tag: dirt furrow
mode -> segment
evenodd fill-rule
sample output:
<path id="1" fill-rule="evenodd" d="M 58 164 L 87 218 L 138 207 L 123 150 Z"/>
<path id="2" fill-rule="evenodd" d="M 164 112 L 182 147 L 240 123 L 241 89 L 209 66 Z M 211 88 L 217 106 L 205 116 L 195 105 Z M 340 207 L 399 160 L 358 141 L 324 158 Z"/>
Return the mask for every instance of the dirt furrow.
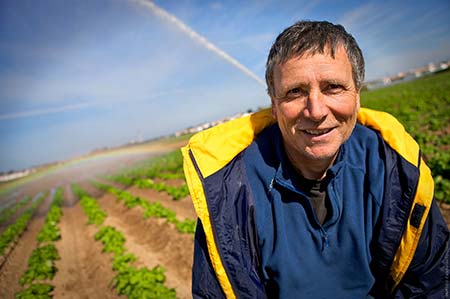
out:
<path id="1" fill-rule="evenodd" d="M 61 258 L 56 264 L 58 271 L 51 283 L 55 286 L 54 294 L 54 298 L 124 298 L 117 296 L 115 290 L 110 287 L 110 283 L 115 275 L 111 267 L 111 255 L 101 253 L 102 245 L 94 240 L 94 236 L 97 231 L 96 227 L 91 225 L 87 225 L 87 218 L 70 189 L 66 185 L 63 209 L 63 215 L 60 220 L 59 226 L 61 230 L 62 239 L 54 243 Z"/>
<path id="2" fill-rule="evenodd" d="M 197 216 L 192 203 L 191 198 L 189 195 L 184 198 L 175 201 L 170 195 L 164 192 L 160 192 L 150 189 L 142 189 L 136 186 L 133 186 L 126 188 L 119 184 L 114 182 L 108 181 L 102 179 L 98 179 L 97 181 L 131 193 L 132 195 L 141 197 L 141 198 L 145 199 L 151 203 L 158 202 L 164 207 L 171 210 L 175 212 L 179 220 L 192 219 L 196 219 Z M 88 190 L 92 196 L 98 196 L 104 192 L 96 189 L 91 185 L 86 187 L 87 184 L 82 186 Z M 183 180 L 167 180 L 166 182 L 172 182 L 168 185 L 179 186 L 182 184 Z"/>
<path id="3" fill-rule="evenodd" d="M 27 204 L 20 208 L 13 214 L 7 219 L 4 222 L 0 223 L 0 234 L 2 234 L 8 227 L 10 225 L 16 222 L 17 220 L 26 210 L 30 208 L 32 204 L 32 200 L 30 200 Z M 19 199 L 16 204 L 20 204 L 18 203 L 23 199 Z"/>
<path id="4" fill-rule="evenodd" d="M 120 203 L 115 202 L 115 197 L 109 194 L 105 194 L 98 199 L 101 206 L 109 214 L 104 224 L 113 226 L 120 231 L 126 236 L 126 242 L 125 246 L 128 251 L 136 255 L 138 264 L 148 267 L 150 269 L 158 265 L 163 266 L 166 270 L 165 274 L 167 279 L 165 284 L 170 288 L 175 288 L 178 298 L 191 298 L 191 274 L 193 251 L 193 235 L 189 234 L 182 234 L 177 231 L 174 226 L 165 222 L 165 220 L 152 218 L 146 219 L 143 218 L 143 211 L 139 206 L 129 210 Z"/>
<path id="5" fill-rule="evenodd" d="M 0 298 L 15 298 L 14 294 L 23 288 L 19 285 L 19 280 L 22 275 L 27 269 L 28 261 L 32 251 L 36 248 L 37 244 L 36 238 L 44 223 L 45 217 L 52 199 L 52 191 L 37 209 L 27 228 L 22 235 L 8 256 L 0 271 Z"/>
<path id="6" fill-rule="evenodd" d="M 138 196 L 151 202 L 160 202 L 164 207 L 169 209 L 175 212 L 178 219 L 182 220 L 187 219 L 195 219 L 197 218 L 190 196 L 184 198 L 177 201 L 173 200 L 171 196 L 164 192 L 158 192 L 154 190 L 150 189 L 141 189 L 135 186 L 133 186 L 125 190 L 136 196 Z"/>

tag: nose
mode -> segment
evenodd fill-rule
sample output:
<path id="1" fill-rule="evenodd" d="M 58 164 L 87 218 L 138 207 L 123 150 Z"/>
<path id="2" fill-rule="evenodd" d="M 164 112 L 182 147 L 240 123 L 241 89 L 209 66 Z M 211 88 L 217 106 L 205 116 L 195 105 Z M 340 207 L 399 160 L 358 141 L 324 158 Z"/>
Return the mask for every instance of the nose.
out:
<path id="1" fill-rule="evenodd" d="M 311 90 L 308 96 L 306 106 L 304 112 L 305 117 L 306 117 L 314 121 L 318 122 L 326 118 L 328 111 L 328 109 L 325 102 L 325 98 L 324 96 L 320 91 L 316 90 Z"/>

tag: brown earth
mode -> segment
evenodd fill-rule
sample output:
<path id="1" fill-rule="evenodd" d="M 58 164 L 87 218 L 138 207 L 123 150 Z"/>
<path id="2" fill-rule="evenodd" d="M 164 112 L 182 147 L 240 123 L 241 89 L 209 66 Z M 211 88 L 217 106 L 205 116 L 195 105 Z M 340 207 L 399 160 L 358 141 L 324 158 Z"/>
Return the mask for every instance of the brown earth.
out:
<path id="1" fill-rule="evenodd" d="M 19 284 L 19 280 L 22 275 L 28 268 L 28 259 L 31 255 L 31 252 L 37 247 L 37 243 L 36 239 L 37 235 L 43 226 L 46 215 L 52 199 L 51 193 L 49 194 L 45 200 L 38 206 L 27 228 L 18 240 L 6 255 L 6 259 L 2 264 L 0 268 L 0 298 L 15 298 L 15 293 L 21 290 L 22 288 Z"/>
<path id="2" fill-rule="evenodd" d="M 179 298 L 190 298 L 192 256 L 193 248 L 193 235 L 179 233 L 172 224 L 168 224 L 164 220 L 151 218 L 144 220 L 142 208 L 127 209 L 115 201 L 112 195 L 105 194 L 91 185 L 90 181 L 98 176 L 115 172 L 122 167 L 133 165 L 155 153 L 142 154 L 89 161 L 65 167 L 23 185 L 0 197 L 0 204 L 7 196 L 9 201 L 18 197 L 22 198 L 26 195 L 33 196 L 42 191 L 52 189 L 58 186 L 64 186 L 65 196 L 62 216 L 59 224 L 63 238 L 55 243 L 62 260 L 55 262 L 58 271 L 51 283 L 55 286 L 54 298 L 119 298 L 109 284 L 115 274 L 112 270 L 111 255 L 102 253 L 102 244 L 94 240 L 94 235 L 97 231 L 96 226 L 86 225 L 87 220 L 77 200 L 70 191 L 70 184 L 76 182 L 83 186 L 93 196 L 97 198 L 101 206 L 109 214 L 103 225 L 111 225 L 123 232 L 127 239 L 125 247 L 137 257 L 136 266 L 145 266 L 150 269 L 157 265 L 163 266 L 166 270 L 167 286 L 175 289 Z M 10 252 L 4 264 L 0 268 L 0 298 L 14 298 L 14 293 L 20 290 L 19 279 L 26 269 L 29 256 L 36 245 L 36 236 L 42 226 L 51 199 L 47 198 L 31 221 L 28 228 Z M 189 197 L 174 202 L 168 194 L 131 187 L 126 190 L 151 202 L 159 201 L 163 206 L 175 211 L 179 218 L 195 219 L 195 214 Z M 450 205 L 439 204 L 444 216 L 450 228 Z M 168 184 L 181 185 L 182 180 L 173 180 Z M 166 149 L 172 150 L 175 146 Z"/>
<path id="3" fill-rule="evenodd" d="M 87 218 L 68 186 L 66 186 L 63 213 L 59 223 L 62 239 L 54 243 L 61 259 L 55 263 L 58 271 L 51 283 L 55 288 L 53 293 L 55 298 L 119 298 L 114 289 L 110 288 L 110 283 L 115 275 L 111 267 L 111 256 L 102 253 L 102 244 L 94 240 L 94 236 L 97 230 L 94 225 L 86 225 Z"/>
<path id="4" fill-rule="evenodd" d="M 122 155 L 117 157 L 86 161 L 64 167 L 44 176 L 36 178 L 0 197 L 0 203 L 4 203 L 20 199 L 27 195 L 33 196 L 42 191 L 62 186 L 65 191 L 62 216 L 59 225 L 62 237 L 55 245 L 61 258 L 56 264 L 58 271 L 50 283 L 55 286 L 54 298 L 120 298 L 110 286 L 111 281 L 115 274 L 112 268 L 112 256 L 101 252 L 103 245 L 93 239 L 97 230 L 95 226 L 87 225 L 87 218 L 77 200 L 70 191 L 70 184 L 75 182 L 83 185 L 90 185 L 88 182 L 98 176 L 113 173 L 121 168 L 131 166 L 148 157 L 179 148 L 180 144 L 171 144 L 164 149 L 158 148 L 158 153 L 150 152 L 146 154 Z M 124 233 L 127 239 L 126 248 L 138 257 L 137 266 L 146 266 L 150 268 L 161 264 L 166 270 L 167 286 L 176 289 L 178 298 L 190 298 L 190 280 L 193 240 L 193 235 L 180 235 L 173 226 L 154 219 L 144 220 L 141 211 L 136 209 L 126 210 L 119 204 L 112 200 L 102 199 L 101 194 L 97 191 L 96 195 L 100 196 L 99 201 L 109 214 L 104 225 L 113 225 Z M 19 279 L 26 269 L 28 259 L 33 249 L 37 247 L 36 236 L 42 227 L 51 199 L 49 195 L 30 222 L 28 228 L 10 251 L 0 269 L 0 298 L 14 298 L 14 294 L 21 289 Z"/>
<path id="5" fill-rule="evenodd" d="M 175 289 L 179 299 L 191 298 L 191 274 L 193 251 L 193 235 L 189 234 L 182 234 L 177 231 L 174 225 L 168 223 L 163 219 L 150 218 L 144 219 L 144 210 L 140 207 L 135 207 L 131 209 L 126 208 L 121 202 L 116 202 L 115 196 L 98 190 L 89 184 L 82 184 L 82 188 L 97 198 L 101 207 L 107 212 L 108 216 L 104 224 L 112 226 L 122 232 L 126 237 L 125 249 L 137 256 L 137 266 L 144 266 L 150 269 L 156 266 L 161 266 L 165 268 L 166 282 L 166 286 Z M 174 208 L 178 202 L 174 202 L 170 197 L 171 202 L 176 203 L 166 207 Z M 190 208 L 193 214 L 192 204 Z"/>
<path id="6" fill-rule="evenodd" d="M 27 209 L 31 207 L 32 203 L 32 201 L 31 199 L 28 203 L 19 209 L 10 217 L 3 222 L 0 223 L 0 234 L 2 234 L 8 227 L 10 225 L 16 222 L 16 221 Z M 17 204 L 23 199 L 18 199 L 16 203 Z"/>

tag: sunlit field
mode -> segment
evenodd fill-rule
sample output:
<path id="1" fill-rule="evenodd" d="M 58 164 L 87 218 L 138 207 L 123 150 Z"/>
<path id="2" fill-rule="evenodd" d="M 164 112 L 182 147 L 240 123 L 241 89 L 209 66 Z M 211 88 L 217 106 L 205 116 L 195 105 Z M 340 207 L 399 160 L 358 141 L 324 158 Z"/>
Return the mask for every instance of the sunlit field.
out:
<path id="1" fill-rule="evenodd" d="M 179 148 L 187 142 L 186 138 L 161 140 L 140 149 L 122 149 L 120 154 L 103 153 L 77 160 L 45 170 L 31 177 L 0 186 L 0 289 L 2 298 L 95 298 L 190 298 L 192 257 L 196 217 L 183 174 L 181 154 Z M 450 71 L 376 90 L 363 92 L 361 96 L 362 106 L 389 112 L 396 116 L 420 144 L 426 161 L 431 168 L 436 182 L 435 193 L 448 223 L 450 211 L 446 203 L 450 203 Z"/>

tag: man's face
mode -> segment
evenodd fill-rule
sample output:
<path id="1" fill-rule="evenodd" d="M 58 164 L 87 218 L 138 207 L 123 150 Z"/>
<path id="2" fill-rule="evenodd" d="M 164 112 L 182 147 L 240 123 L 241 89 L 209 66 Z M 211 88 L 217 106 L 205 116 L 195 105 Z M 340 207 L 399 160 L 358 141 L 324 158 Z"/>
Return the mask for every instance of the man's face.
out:
<path id="1" fill-rule="evenodd" d="M 278 123 L 282 133 L 285 148 L 289 158 L 296 166 L 300 164 L 310 167 L 327 163 L 332 163 L 340 147 L 349 137 L 355 125 L 357 113 L 360 107 L 359 98 L 359 92 L 356 88 L 352 75 L 352 68 L 344 48 L 342 45 L 336 49 L 334 60 L 327 52 L 311 55 L 307 53 L 300 57 L 291 58 L 281 65 L 276 65 L 274 69 L 274 91 L 275 95 L 272 99 L 272 112 Z"/>

